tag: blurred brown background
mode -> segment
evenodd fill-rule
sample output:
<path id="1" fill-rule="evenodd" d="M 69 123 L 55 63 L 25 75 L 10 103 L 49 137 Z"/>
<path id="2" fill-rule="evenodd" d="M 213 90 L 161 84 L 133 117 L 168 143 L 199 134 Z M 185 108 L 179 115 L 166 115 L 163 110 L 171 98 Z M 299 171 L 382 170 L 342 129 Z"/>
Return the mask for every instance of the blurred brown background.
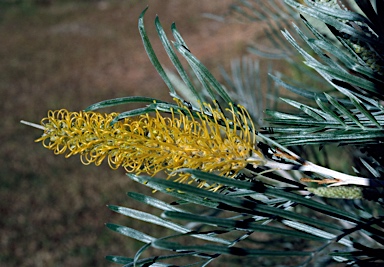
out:
<path id="1" fill-rule="evenodd" d="M 56 155 L 33 142 L 42 132 L 18 123 L 21 119 L 38 123 L 46 114 L 48 110 L 64 108 L 74 111 L 81 110 L 91 104 L 105 99 L 133 95 L 141 95 L 164 99 L 169 99 L 168 91 L 146 56 L 137 28 L 137 19 L 142 10 L 149 4 L 149 10 L 145 16 L 147 30 L 163 64 L 170 67 L 170 62 L 167 58 L 156 35 L 154 24 L 155 14 L 159 15 L 163 26 L 171 38 L 170 27 L 173 20 L 192 51 L 216 75 L 220 64 L 228 69 L 230 59 L 244 55 L 247 42 L 258 29 L 253 25 L 248 26 L 231 23 L 223 23 L 202 17 L 202 13 L 225 14 L 232 0 L 191 1 L 187 0 L 111 1 L 0 0 L 0 94 L 2 119 L 0 137 L 0 180 L 0 266 L 110 266 L 104 257 L 109 254 L 133 256 L 141 244 L 107 229 L 103 223 L 113 222 L 150 232 L 149 226 L 111 212 L 105 205 L 139 206 L 126 196 L 127 191 L 149 192 L 146 188 L 135 184 L 126 177 L 123 170 L 113 171 L 104 165 L 100 167 L 82 165 L 77 156 L 68 159 Z M 119 111 L 131 108 L 126 106 L 114 109 Z"/>

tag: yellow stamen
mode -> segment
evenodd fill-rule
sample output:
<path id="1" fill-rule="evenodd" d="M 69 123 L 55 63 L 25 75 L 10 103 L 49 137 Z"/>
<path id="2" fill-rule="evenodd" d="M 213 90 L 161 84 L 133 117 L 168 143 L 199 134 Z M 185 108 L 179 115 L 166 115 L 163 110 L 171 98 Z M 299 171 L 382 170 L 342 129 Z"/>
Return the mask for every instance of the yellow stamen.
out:
<path id="1" fill-rule="evenodd" d="M 118 113 L 104 114 L 93 112 L 70 112 L 66 110 L 48 111 L 48 117 L 40 121 L 44 128 L 44 135 L 35 142 L 42 142 L 43 146 L 54 151 L 55 154 L 63 154 L 67 157 L 78 154 L 83 164 L 94 163 L 99 166 L 106 158 L 111 169 L 116 169 L 121 166 L 127 171 L 139 174 L 143 172 L 153 175 L 161 171 L 167 172 L 169 177 L 174 176 L 173 172 L 181 168 L 199 169 L 203 171 L 212 172 L 229 177 L 233 177 L 248 164 L 261 165 L 264 159 L 261 153 L 255 148 L 256 136 L 254 126 L 246 109 L 240 105 L 236 109 L 232 106 L 226 110 L 230 115 L 229 119 L 218 109 L 207 104 L 203 105 L 211 116 L 203 112 L 197 113 L 197 117 L 193 117 L 191 112 L 179 102 L 177 103 L 185 112 L 171 110 L 171 116 L 167 117 L 156 111 L 155 116 L 144 114 L 134 118 L 126 118 L 110 125 Z M 175 181 L 186 183 L 193 182 L 188 174 L 179 173 Z M 221 185 L 209 185 L 208 187 L 215 190 L 219 189 Z M 205 181 L 199 181 L 198 186 L 203 187 L 207 186 Z M 252 155 L 252 162 L 248 161 Z"/>

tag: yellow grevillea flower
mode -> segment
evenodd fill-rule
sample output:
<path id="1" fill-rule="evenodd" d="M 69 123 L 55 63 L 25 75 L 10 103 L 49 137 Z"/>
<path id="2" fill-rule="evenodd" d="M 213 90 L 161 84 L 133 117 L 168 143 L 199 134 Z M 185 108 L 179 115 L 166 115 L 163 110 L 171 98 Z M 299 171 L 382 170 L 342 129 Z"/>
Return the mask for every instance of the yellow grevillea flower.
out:
<path id="1" fill-rule="evenodd" d="M 208 112 L 199 112 L 193 117 L 189 109 L 178 102 L 183 111 L 177 110 L 171 110 L 170 116 L 164 116 L 157 111 L 154 115 L 144 114 L 134 118 L 125 118 L 111 125 L 111 123 L 118 113 L 104 114 L 90 111 L 70 112 L 64 109 L 48 112 L 48 117 L 42 119 L 41 123 L 44 128 L 44 135 L 35 142 L 42 142 L 43 146 L 54 151 L 55 154 L 63 154 L 67 157 L 79 154 L 83 164 L 94 163 L 99 166 L 106 158 L 111 169 L 116 169 L 121 166 L 129 172 L 133 172 L 137 174 L 144 172 L 153 175 L 161 171 L 167 172 L 170 177 L 177 174 L 172 173 L 181 168 L 191 168 L 233 177 L 248 164 L 260 164 L 263 160 L 262 154 L 255 148 L 256 140 L 255 130 L 248 113 L 245 108 L 241 106 L 228 108 L 225 112 L 229 114 L 229 119 L 217 108 L 204 104 Z M 193 182 L 189 174 L 177 173 L 178 177 L 175 181 L 182 182 Z M 199 187 L 207 186 L 204 181 L 199 181 Z M 221 185 L 211 185 L 210 188 L 218 189 Z"/>

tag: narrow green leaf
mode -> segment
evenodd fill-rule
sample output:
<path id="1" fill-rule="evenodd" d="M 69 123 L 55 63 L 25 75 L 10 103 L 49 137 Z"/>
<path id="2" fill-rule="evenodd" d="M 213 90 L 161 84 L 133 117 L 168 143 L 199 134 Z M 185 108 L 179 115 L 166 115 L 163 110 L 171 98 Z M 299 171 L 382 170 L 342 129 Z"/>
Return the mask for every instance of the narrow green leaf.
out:
<path id="1" fill-rule="evenodd" d="M 282 223 L 292 228 L 297 229 L 304 232 L 327 239 L 331 240 L 332 239 L 337 239 L 338 236 L 329 232 L 301 223 L 288 220 L 282 220 Z M 353 245 L 351 241 L 345 238 L 342 238 L 336 242 L 344 245 L 348 247 L 352 247 L 352 245 Z"/>
<path id="2" fill-rule="evenodd" d="M 153 105 L 149 105 L 149 106 L 142 108 L 135 109 L 120 113 L 117 117 L 112 120 L 111 125 L 125 118 L 142 115 L 143 114 L 145 114 L 156 111 L 156 109 Z"/>
<path id="3" fill-rule="evenodd" d="M 185 108 L 181 107 L 178 106 L 178 105 L 165 102 L 160 102 L 162 103 L 153 103 L 143 108 L 141 108 L 135 109 L 120 113 L 116 118 L 115 117 L 111 123 L 112 124 L 113 124 L 120 120 L 128 117 L 132 117 L 150 113 L 151 112 L 159 111 L 169 113 L 173 110 L 174 111 L 180 111 L 186 114 L 188 114 L 188 112 Z M 192 115 L 196 115 L 196 111 L 192 111 Z"/>
<path id="4" fill-rule="evenodd" d="M 278 138 L 277 134 L 284 134 L 284 135 L 301 133 L 309 131 L 310 133 L 311 131 L 311 129 L 319 131 L 320 128 L 323 129 L 326 127 L 302 127 L 294 125 L 296 126 L 291 128 L 287 127 L 273 127 L 272 129 L 272 133 Z M 274 122 L 276 121 L 270 120 L 268 120 Z"/>
<path id="5" fill-rule="evenodd" d="M 280 99 L 282 100 L 290 105 L 302 110 L 308 115 L 319 121 L 329 120 L 330 118 L 330 116 L 326 113 L 320 110 L 306 105 L 290 99 L 282 98 Z"/>
<path id="6" fill-rule="evenodd" d="M 276 111 L 272 110 L 266 110 L 265 113 L 270 116 L 277 119 L 281 119 L 283 121 L 290 119 L 291 120 L 302 120 L 303 118 L 296 115 L 289 114 Z"/>
<path id="7" fill-rule="evenodd" d="M 217 96 L 212 89 L 210 85 L 203 76 L 202 73 L 191 66 L 191 67 L 195 74 L 198 80 L 201 84 L 203 89 L 207 92 L 212 101 L 215 102 L 217 101 Z"/>
<path id="8" fill-rule="evenodd" d="M 124 215 L 130 217 L 143 221 L 156 225 L 157 225 L 176 231 L 182 233 L 189 233 L 190 229 L 169 221 L 163 219 L 157 216 L 144 212 L 129 208 L 112 205 L 108 206 L 111 210 Z M 201 239 L 224 244 L 230 244 L 230 242 L 224 239 L 214 237 L 206 235 L 197 234 L 193 236 Z"/>
<path id="9" fill-rule="evenodd" d="M 189 50 L 189 49 L 186 43 L 177 29 L 176 24 L 174 23 L 172 23 L 171 27 L 172 33 L 175 39 L 175 42 L 183 46 L 187 49 Z"/>
<path id="10" fill-rule="evenodd" d="M 129 264 L 133 262 L 133 260 L 134 259 L 121 256 L 110 255 L 106 256 L 106 260 L 110 261 L 114 263 L 121 264 Z"/>
<path id="11" fill-rule="evenodd" d="M 198 93 L 194 87 L 188 76 L 181 63 L 176 54 L 172 48 L 170 43 L 162 26 L 159 19 L 156 15 L 155 23 L 158 34 L 165 50 L 167 52 L 168 56 L 173 64 L 177 70 L 180 76 L 189 89 L 197 100 L 201 103 L 203 103 L 203 101 Z M 176 26 L 172 26 L 173 29 Z"/>
<path id="12" fill-rule="evenodd" d="M 155 103 L 153 102 L 160 103 L 167 103 L 163 101 L 149 97 L 137 96 L 130 96 L 128 97 L 124 97 L 106 100 L 93 104 L 84 109 L 86 111 L 96 110 L 99 109 L 114 106 L 131 103 Z"/>
<path id="13" fill-rule="evenodd" d="M 303 251 L 282 251 L 260 250 L 243 248 L 235 247 L 231 247 L 212 245 L 204 244 L 206 245 L 193 245 L 189 246 L 183 245 L 179 243 L 166 241 L 162 240 L 158 240 L 153 243 L 153 246 L 157 248 L 170 250 L 175 251 L 194 251 L 202 253 L 223 254 L 236 256 L 249 257 L 272 256 L 282 256 L 280 257 L 289 256 L 311 256 L 313 252 Z"/>
<path id="14" fill-rule="evenodd" d="M 147 243 L 153 242 L 153 241 L 157 239 L 153 237 L 143 233 L 139 231 L 128 227 L 110 223 L 107 223 L 106 226 L 113 231 L 117 232 L 121 234 L 132 238 L 142 242 Z"/>
<path id="15" fill-rule="evenodd" d="M 324 128 L 333 129 L 335 130 L 340 129 L 345 130 L 345 127 L 340 125 L 340 123 L 336 121 L 332 120 L 333 121 L 318 121 L 311 118 L 303 118 L 293 119 L 286 117 L 288 118 L 284 118 L 282 117 L 286 114 L 282 113 L 281 113 L 282 118 L 270 118 L 266 120 L 273 122 L 275 124 L 280 124 L 294 126 L 292 125 L 299 126 L 306 128 L 305 126 L 310 127 L 316 127 L 323 126 Z M 352 130 L 361 130 L 361 128 L 357 127 L 353 124 L 349 122 L 350 123 L 345 123 L 350 127 L 347 129 Z M 297 132 L 299 132 L 302 130 L 298 127 Z M 269 109 L 266 113 L 266 114 L 270 114 Z M 289 135 L 285 137 L 289 138 Z"/>
<path id="16" fill-rule="evenodd" d="M 162 226 L 166 228 L 172 229 L 176 231 L 184 233 L 185 232 L 189 232 L 189 229 L 186 228 L 173 223 L 165 220 L 157 216 L 144 212 L 124 207 L 112 205 L 107 206 L 112 210 L 123 215 L 130 217 L 147 222 L 153 224 Z"/>
<path id="17" fill-rule="evenodd" d="M 384 138 L 384 133 L 380 129 L 375 131 L 369 132 L 363 131 L 359 132 L 353 131 L 354 132 L 338 133 L 337 132 L 331 133 L 325 133 L 306 135 L 279 136 L 275 138 L 282 144 L 287 146 L 290 145 L 316 144 L 321 144 L 325 142 L 331 142 L 343 144 L 349 144 L 349 145 L 353 144 L 368 143 L 370 142 L 377 143 L 377 139 Z"/>
<path id="18" fill-rule="evenodd" d="M 158 199 L 138 193 L 134 192 L 128 192 L 127 195 L 132 198 L 136 200 L 149 205 L 160 209 L 166 211 L 177 211 L 182 212 L 185 211 L 172 205 L 170 205 Z"/>
<path id="19" fill-rule="evenodd" d="M 325 118 L 324 118 L 319 115 L 312 109 L 305 105 L 303 105 L 299 108 L 303 111 L 308 115 L 310 116 L 318 121 L 325 121 Z"/>
<path id="20" fill-rule="evenodd" d="M 144 45 L 144 47 L 151 62 L 169 89 L 172 95 L 176 96 L 176 92 L 173 86 L 165 72 L 156 55 L 150 42 L 145 29 L 144 24 L 144 16 L 148 8 L 147 6 L 141 14 L 140 13 L 138 24 L 139 31 Z"/>

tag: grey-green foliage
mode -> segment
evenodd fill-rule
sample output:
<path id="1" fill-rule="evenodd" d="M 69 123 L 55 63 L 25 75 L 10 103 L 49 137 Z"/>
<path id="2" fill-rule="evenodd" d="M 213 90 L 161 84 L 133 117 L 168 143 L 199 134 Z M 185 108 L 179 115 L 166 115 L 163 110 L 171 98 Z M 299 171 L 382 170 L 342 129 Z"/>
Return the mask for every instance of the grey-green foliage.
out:
<path id="1" fill-rule="evenodd" d="M 327 25 L 336 38 L 329 38 L 317 30 L 309 21 L 302 17 L 303 21 L 312 34 L 311 36 L 306 35 L 296 26 L 295 30 L 308 46 L 304 49 L 290 33 L 284 29 L 283 34 L 291 45 L 303 56 L 305 64 L 319 74 L 329 83 L 331 90 L 326 93 L 322 91 L 313 92 L 287 84 L 279 79 L 274 79 L 283 87 L 311 100 L 313 104 L 309 105 L 294 101 L 283 99 L 287 103 L 301 111 L 295 115 L 272 111 L 267 111 L 270 116 L 270 120 L 275 126 L 273 136 L 281 143 L 286 145 L 319 144 L 334 142 L 341 144 L 361 144 L 374 143 L 383 138 L 383 107 L 381 103 L 383 92 L 382 50 L 383 38 L 380 30 L 375 31 L 376 29 L 369 20 L 363 16 L 331 5 L 326 1 L 328 5 L 321 5 L 321 1 L 309 2 L 308 8 L 294 1 L 285 1 L 290 5 L 294 6 L 305 15 L 313 16 Z M 291 132 L 289 136 L 284 133 L 286 131 Z M 369 50 L 364 53 L 360 50 Z"/>
<path id="2" fill-rule="evenodd" d="M 381 188 L 350 188 L 324 189 L 320 186 L 309 190 L 321 196 L 341 198 L 333 199 L 317 197 L 306 190 L 308 186 L 301 183 L 297 177 L 308 176 L 316 180 L 316 175 L 293 172 L 278 172 L 266 171 L 249 166 L 236 180 L 192 169 L 183 169 L 195 179 L 225 186 L 216 193 L 194 186 L 146 176 L 127 175 L 133 180 L 157 191 L 155 195 L 149 196 L 132 192 L 127 194 L 132 200 L 156 208 L 158 214 L 149 214 L 136 209 L 110 205 L 109 209 L 131 218 L 155 225 L 164 229 L 152 236 L 140 230 L 110 223 L 106 225 L 111 230 L 140 241 L 143 245 L 134 256 L 108 256 L 107 260 L 127 266 L 220 266 L 225 261 L 231 265 L 248 266 L 326 266 L 336 262 L 359 266 L 371 264 L 383 264 L 384 233 L 382 192 Z M 326 93 L 322 88 L 312 91 L 288 83 L 273 75 L 273 80 L 280 86 L 296 93 L 307 100 L 304 104 L 301 100 L 287 98 L 281 99 L 299 112 L 289 113 L 269 110 L 271 128 L 264 142 L 272 147 L 279 143 L 287 145 L 322 144 L 334 142 L 341 144 L 377 144 L 382 136 L 383 114 L 381 85 L 383 81 L 381 70 L 359 54 L 352 52 L 353 48 L 345 39 L 350 37 L 362 47 L 366 44 L 379 56 L 384 55 L 376 49 L 382 40 L 381 32 L 375 32 L 378 15 L 384 12 L 383 5 L 377 4 L 377 18 L 365 1 L 358 1 L 368 18 L 343 9 L 308 1 L 306 7 L 295 1 L 288 0 L 288 4 L 304 15 L 313 16 L 327 25 L 336 38 L 328 38 L 303 17 L 303 22 L 313 35 L 309 36 L 298 27 L 291 27 L 303 41 L 299 43 L 287 29 L 282 31 L 287 43 L 293 46 L 305 59 L 305 64 L 321 75 L 329 85 Z M 139 18 L 139 29 L 149 58 L 169 88 L 171 96 L 190 103 L 191 114 L 201 111 L 196 102 L 207 101 L 225 106 L 238 101 L 235 95 L 228 92 L 189 50 L 176 28 L 172 24 L 173 44 L 169 41 L 157 17 L 155 23 L 160 39 L 184 85 L 181 90 L 189 90 L 182 94 L 173 84 L 168 71 L 164 70 L 152 48 L 144 26 L 144 11 Z M 133 102 L 148 103 L 146 107 L 122 113 L 119 118 L 156 111 L 168 112 L 178 107 L 173 104 L 145 97 L 128 97 L 104 101 L 91 106 L 89 110 Z M 233 90 L 249 90 L 249 85 L 258 85 L 248 80 L 252 76 L 240 72 L 257 70 L 251 61 L 245 59 L 242 68 L 236 63 L 233 80 L 227 73 L 223 76 Z M 264 14 L 284 16 L 281 12 L 294 9 L 270 9 Z M 376 34 L 366 34 L 353 24 L 369 27 Z M 172 199 L 169 203 L 158 199 L 157 194 L 167 194 Z M 366 162 L 366 166 L 379 179 L 380 171 Z M 177 55 L 185 58 L 191 71 L 186 71 Z M 153 256 L 144 256 L 150 248 L 155 248 Z M 194 99 L 184 99 L 183 95 L 191 95 Z M 250 20 L 249 13 L 239 13 Z M 244 5 L 249 5 L 252 1 L 240 1 Z M 199 80 L 200 86 L 196 87 L 194 80 Z"/>

